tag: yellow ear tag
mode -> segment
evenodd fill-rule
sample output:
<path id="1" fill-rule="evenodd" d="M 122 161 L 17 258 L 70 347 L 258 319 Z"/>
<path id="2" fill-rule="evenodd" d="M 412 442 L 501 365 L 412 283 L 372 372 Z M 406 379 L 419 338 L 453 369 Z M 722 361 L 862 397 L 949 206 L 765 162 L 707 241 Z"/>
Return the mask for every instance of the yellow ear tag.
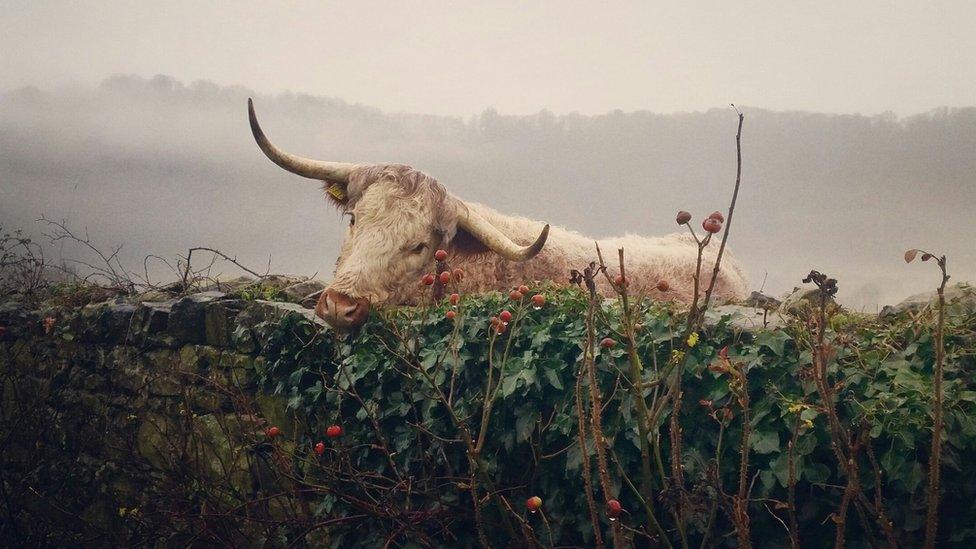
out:
<path id="1" fill-rule="evenodd" d="M 327 187 L 326 191 L 338 201 L 343 202 L 346 198 L 346 194 L 344 190 L 337 184 L 333 183 Z"/>

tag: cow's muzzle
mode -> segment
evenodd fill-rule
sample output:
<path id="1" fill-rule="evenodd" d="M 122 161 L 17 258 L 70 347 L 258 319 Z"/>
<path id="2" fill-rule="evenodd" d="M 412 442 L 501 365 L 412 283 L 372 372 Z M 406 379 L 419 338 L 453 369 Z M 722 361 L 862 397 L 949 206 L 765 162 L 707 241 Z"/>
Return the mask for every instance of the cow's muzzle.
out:
<path id="1" fill-rule="evenodd" d="M 367 320 L 370 307 L 369 301 L 363 298 L 354 298 L 340 292 L 332 290 L 327 290 L 321 294 L 315 309 L 316 315 L 323 319 L 336 330 L 345 331 L 354 329 L 362 325 Z"/>

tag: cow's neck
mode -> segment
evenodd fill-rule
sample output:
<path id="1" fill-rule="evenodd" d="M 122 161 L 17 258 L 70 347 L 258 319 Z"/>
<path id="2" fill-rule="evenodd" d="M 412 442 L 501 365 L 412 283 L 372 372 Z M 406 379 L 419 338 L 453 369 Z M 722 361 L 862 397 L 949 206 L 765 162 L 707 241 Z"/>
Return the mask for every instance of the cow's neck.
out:
<path id="1" fill-rule="evenodd" d="M 592 240 L 577 233 L 557 227 L 552 227 L 545 248 L 533 259 L 523 262 L 508 261 L 493 253 L 488 253 L 458 258 L 454 261 L 465 270 L 465 278 L 463 286 L 467 291 L 480 292 L 492 290 L 506 290 L 519 285 L 541 280 L 550 280 L 560 283 L 568 283 L 570 269 L 581 269 L 595 258 L 595 249 Z M 468 207 L 474 210 L 516 243 L 522 245 L 529 245 L 537 238 L 545 223 L 520 217 L 505 215 L 479 204 L 467 203 Z"/>

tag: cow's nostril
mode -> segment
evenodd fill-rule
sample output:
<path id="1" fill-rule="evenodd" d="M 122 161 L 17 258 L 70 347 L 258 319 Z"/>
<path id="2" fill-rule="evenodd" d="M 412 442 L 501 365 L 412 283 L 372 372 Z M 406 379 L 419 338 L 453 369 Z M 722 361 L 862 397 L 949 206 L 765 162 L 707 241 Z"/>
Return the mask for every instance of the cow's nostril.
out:
<path id="1" fill-rule="evenodd" d="M 330 290 L 323 293 L 316 308 L 316 313 L 335 328 L 340 329 L 352 328 L 362 325 L 367 319 L 369 312 L 369 302 L 362 298 L 354 298 L 340 292 Z"/>

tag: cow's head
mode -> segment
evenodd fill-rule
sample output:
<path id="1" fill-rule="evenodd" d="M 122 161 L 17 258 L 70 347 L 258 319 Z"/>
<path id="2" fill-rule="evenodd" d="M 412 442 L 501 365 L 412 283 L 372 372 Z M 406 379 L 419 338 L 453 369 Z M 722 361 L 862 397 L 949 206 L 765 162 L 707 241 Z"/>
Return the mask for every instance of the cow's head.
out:
<path id="1" fill-rule="evenodd" d="M 444 247 L 454 254 L 495 253 L 514 262 L 533 258 L 544 246 L 550 228 L 547 224 L 534 243 L 526 247 L 518 245 L 457 198 L 451 195 L 434 178 L 404 165 L 362 165 L 306 159 L 281 151 L 268 140 L 258 124 L 250 98 L 248 104 L 251 130 L 260 148 L 274 162 L 290 172 L 323 182 L 328 198 L 350 221 L 336 266 L 333 280 L 317 302 L 316 313 L 336 329 L 351 329 L 363 324 L 372 305 L 409 303 L 416 294 L 420 278 L 431 269 L 434 251 Z"/>

